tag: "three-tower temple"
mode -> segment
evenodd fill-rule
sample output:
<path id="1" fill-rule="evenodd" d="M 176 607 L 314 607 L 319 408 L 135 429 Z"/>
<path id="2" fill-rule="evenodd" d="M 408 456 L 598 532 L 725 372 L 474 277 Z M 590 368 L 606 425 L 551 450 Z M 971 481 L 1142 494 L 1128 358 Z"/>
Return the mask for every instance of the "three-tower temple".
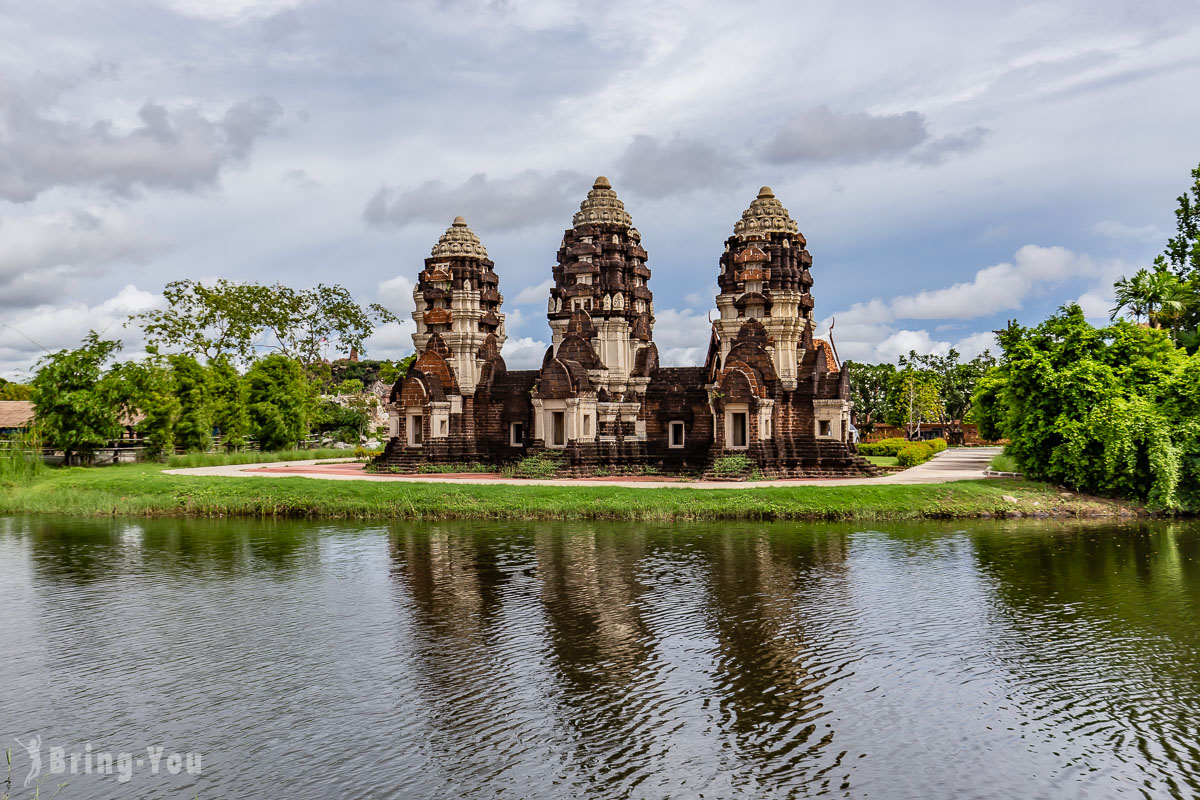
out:
<path id="1" fill-rule="evenodd" d="M 598 178 L 562 237 L 546 306 L 552 341 L 539 370 L 508 371 L 500 352 L 506 335 L 497 275 L 481 241 L 459 216 L 434 247 L 414 290 L 417 360 L 390 395 L 391 437 L 379 464 L 414 471 L 423 463 L 510 462 L 547 450 L 557 454 L 565 474 L 590 475 L 599 470 L 706 473 L 720 456 L 744 455 L 766 476 L 834 476 L 870 473 L 874 469 L 848 446 L 849 383 L 830 344 L 814 337 L 811 258 L 797 224 L 768 187 L 763 187 L 736 224 L 719 260 L 717 309 L 704 366 L 662 368 L 653 338 L 654 310 L 646 250 L 628 212 L 605 177 Z"/>

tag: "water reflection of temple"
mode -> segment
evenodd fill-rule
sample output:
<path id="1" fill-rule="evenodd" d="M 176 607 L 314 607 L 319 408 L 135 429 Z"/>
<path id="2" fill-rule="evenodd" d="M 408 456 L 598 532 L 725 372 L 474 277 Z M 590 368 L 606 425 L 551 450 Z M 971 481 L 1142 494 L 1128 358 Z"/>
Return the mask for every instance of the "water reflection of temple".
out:
<path id="1" fill-rule="evenodd" d="M 398 529 L 391 538 L 392 571 L 401 599 L 412 609 L 414 666 L 428 712 L 430 746 L 466 769 L 482 769 L 489 760 L 510 758 L 499 781 L 529 788 L 552 774 L 569 786 L 603 785 L 618 795 L 688 769 L 685 764 L 722 763 L 724 775 L 742 776 L 729 785 L 692 786 L 698 791 L 744 790 L 779 776 L 815 768 L 834 733 L 823 718 L 823 692 L 831 678 L 808 635 L 806 618 L 845 576 L 845 537 L 770 537 L 729 530 L 677 541 L 669 528 L 539 524 L 520 529 L 457 531 L 440 527 Z M 493 743 L 514 738 L 526 742 L 519 754 L 492 752 Z M 451 752 L 464 739 L 483 742 L 476 753 Z M 527 743 L 537 740 L 536 759 Z"/>

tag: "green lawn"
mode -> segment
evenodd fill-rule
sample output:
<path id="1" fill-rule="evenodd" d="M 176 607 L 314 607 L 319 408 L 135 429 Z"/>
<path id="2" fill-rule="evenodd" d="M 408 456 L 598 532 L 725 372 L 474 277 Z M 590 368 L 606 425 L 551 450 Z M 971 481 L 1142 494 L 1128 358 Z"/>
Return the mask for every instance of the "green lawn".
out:
<path id="1" fill-rule="evenodd" d="M 631 520 L 894 519 L 949 518 L 1036 511 L 1083 516 L 1113 509 L 1113 504 L 1082 497 L 1065 498 L 1046 484 L 1013 480 L 973 480 L 937 485 L 802 486 L 782 488 L 756 488 L 752 484 L 733 490 L 649 489 L 588 485 L 565 487 L 415 483 L 363 480 L 331 481 L 303 478 L 207 477 L 166 475 L 161 464 L 137 464 L 109 467 L 52 469 L 31 479 L 0 482 L 0 514 L 247 516 L 362 519 L 596 519 Z"/>
<path id="2" fill-rule="evenodd" d="M 897 457 L 893 456 L 864 456 L 865 459 L 876 466 L 885 467 L 895 467 L 899 466 Z"/>

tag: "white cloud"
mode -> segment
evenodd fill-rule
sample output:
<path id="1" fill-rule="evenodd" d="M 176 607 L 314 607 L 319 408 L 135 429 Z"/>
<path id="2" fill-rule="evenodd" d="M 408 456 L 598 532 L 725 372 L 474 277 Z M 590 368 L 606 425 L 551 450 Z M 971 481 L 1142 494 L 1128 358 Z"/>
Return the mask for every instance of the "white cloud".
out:
<path id="1" fill-rule="evenodd" d="M 527 315 L 519 307 L 514 307 L 502 312 L 505 314 L 505 328 L 507 333 L 519 332 L 527 323 L 537 321 Z"/>
<path id="2" fill-rule="evenodd" d="M 1021 308 L 1031 294 L 1041 291 L 1044 284 L 1053 284 L 1072 278 L 1082 278 L 1111 283 L 1111 276 L 1124 265 L 1116 261 L 1098 265 L 1089 257 L 1058 246 L 1025 245 L 1016 252 L 1012 262 L 1004 262 L 979 269 L 971 279 L 942 289 L 927 290 L 886 300 L 879 298 L 857 303 L 826 318 L 821 325 L 826 329 L 836 319 L 834 333 L 839 351 L 845 359 L 864 361 L 890 361 L 913 350 L 923 354 L 945 354 L 952 346 L 966 357 L 972 357 L 988 347 L 996 348 L 990 331 L 972 333 L 955 343 L 934 337 L 927 329 L 899 328 L 897 322 L 903 320 L 955 320 L 974 319 Z M 939 333 L 958 326 L 944 324 L 935 326 Z"/>
<path id="3" fill-rule="evenodd" d="M 1169 236 L 1156 226 L 1152 224 L 1141 226 L 1132 226 L 1112 220 L 1104 220 L 1093 224 L 1092 232 L 1110 239 L 1119 240 L 1132 240 L 1157 243 L 1165 241 Z"/>
<path id="4" fill-rule="evenodd" d="M 53 187 L 96 187 L 122 195 L 134 194 L 140 188 L 194 189 L 214 184 L 224 167 L 244 160 L 256 139 L 274 127 L 283 111 L 273 98 L 261 97 L 231 105 L 221 116 L 211 118 L 192 105 L 173 109 L 147 100 L 137 112 L 137 123 L 123 131 L 111 118 L 85 122 L 65 118 L 61 112 L 49 110 L 65 87 L 61 84 L 44 81 L 25 86 L 0 81 L 0 198 L 27 203 Z"/>
<path id="5" fill-rule="evenodd" d="M 518 293 L 513 302 L 518 305 L 524 305 L 538 303 L 546 303 L 550 292 L 554 285 L 553 279 L 546 279 L 540 283 L 532 286 L 527 286 Z"/>
<path id="6" fill-rule="evenodd" d="M 164 0 L 164 5 L 179 14 L 215 22 L 234 23 L 271 16 L 301 5 L 297 0 Z"/>
<path id="7" fill-rule="evenodd" d="M 994 331 L 980 331 L 963 338 L 956 343 L 954 347 L 964 359 L 971 359 L 981 354 L 987 349 L 995 356 L 999 351 L 999 346 Z"/>
<path id="8" fill-rule="evenodd" d="M 0 220 L 0 307 L 27 307 L 49 302 L 68 294 L 81 278 L 101 276 L 120 264 L 144 264 L 167 246 L 163 237 L 140 229 L 128 215 L 114 213 L 103 217 L 89 211 L 76 209 L 68 213 L 52 213 Z"/>
<path id="9" fill-rule="evenodd" d="M 587 183 L 581 174 L 569 170 L 543 174 L 536 170 L 526 170 L 509 178 L 491 179 L 483 173 L 475 174 L 460 186 L 448 187 L 438 180 L 431 180 L 410 189 L 401 190 L 386 186 L 378 190 L 369 200 L 362 216 L 371 226 L 401 228 L 420 221 L 447 224 L 456 216 L 464 216 L 469 224 L 480 229 L 509 230 L 570 216 L 571 208 L 586 191 Z"/>
<path id="10" fill-rule="evenodd" d="M 413 352 L 414 348 L 411 337 L 415 330 L 415 323 L 410 319 L 402 319 L 398 322 L 390 322 L 376 328 L 371 335 L 364 343 L 364 356 L 374 359 L 394 360 L 402 358 Z"/>
<path id="11" fill-rule="evenodd" d="M 892 332 L 876 343 L 853 341 L 847 342 L 837 337 L 835 328 L 835 343 L 839 354 L 843 359 L 871 363 L 892 363 L 914 351 L 921 355 L 947 355 L 950 349 L 955 349 L 963 359 L 972 359 L 986 350 L 996 353 L 999 348 L 992 331 L 981 331 L 970 334 L 953 343 L 936 337 L 925 329 L 905 329 Z"/>
<path id="12" fill-rule="evenodd" d="M 5 317 L 0 324 L 0 374 L 10 379 L 25 377 L 35 360 L 48 352 L 77 347 L 89 330 L 96 330 L 103 338 L 123 340 L 125 346 L 122 358 L 137 357 L 143 342 L 140 329 L 135 326 L 122 327 L 128 317 L 158 307 L 162 302 L 161 295 L 141 290 L 129 283 L 112 297 L 94 306 L 79 302 L 59 304 L 45 304 Z"/>
<path id="13" fill-rule="evenodd" d="M 1096 266 L 1090 257 L 1076 254 L 1066 248 L 1026 245 L 1016 252 L 1013 263 L 1001 263 L 978 270 L 971 281 L 958 283 L 946 288 L 898 297 L 890 302 L 890 311 L 894 317 L 905 319 L 968 319 L 1021 308 L 1023 301 L 1037 284 L 1073 277 L 1084 277 L 1096 274 Z"/>
<path id="14" fill-rule="evenodd" d="M 875 346 L 873 354 L 875 360 L 883 362 L 894 362 L 902 355 L 906 355 L 911 351 L 915 351 L 920 354 L 927 354 L 946 355 L 951 347 L 949 342 L 934 340 L 926 330 L 900 330 L 892 334 Z"/>
<path id="15" fill-rule="evenodd" d="M 711 332 L 711 326 L 706 313 L 699 313 L 691 309 L 668 309 L 655 309 L 654 339 L 660 348 L 700 346 L 702 348 L 707 346 Z"/>
<path id="16" fill-rule="evenodd" d="M 713 282 L 707 288 L 702 291 L 690 292 L 684 295 L 684 300 L 688 307 L 695 309 L 705 307 L 710 307 L 714 301 L 714 299 L 720 292 L 719 286 Z"/>
<path id="17" fill-rule="evenodd" d="M 771 163 L 810 161 L 853 162 L 895 157 L 911 150 L 929 138 L 924 116 L 914 111 L 878 116 L 863 112 L 839 113 L 824 107 L 816 107 L 793 116 L 774 135 L 761 153 Z"/>
<path id="18" fill-rule="evenodd" d="M 1106 292 L 1102 289 L 1098 288 L 1086 292 L 1077 298 L 1075 302 L 1080 306 L 1086 318 L 1094 322 L 1108 323 L 1110 317 L 1110 313 L 1116 301 L 1111 291 Z"/>
<path id="19" fill-rule="evenodd" d="M 911 162 L 927 166 L 940 165 L 954 155 L 960 155 L 975 151 L 981 147 L 985 138 L 991 131 L 980 126 L 975 126 L 961 133 L 949 134 L 927 142 L 912 152 L 908 158 Z"/>
<path id="20" fill-rule="evenodd" d="M 404 274 L 378 283 L 375 294 L 377 302 L 399 317 L 399 322 L 391 322 L 378 326 L 364 343 L 365 355 L 373 359 L 399 359 L 411 353 L 414 349 L 411 337 L 415 330 L 415 324 L 410 317 L 415 308 L 413 293 L 416 284 Z"/>
<path id="21" fill-rule="evenodd" d="M 535 369 L 540 368 L 546 350 L 548 346 L 546 342 L 528 337 L 515 338 L 509 337 L 502 348 L 501 354 L 507 367 L 514 370 Z"/>
<path id="22" fill-rule="evenodd" d="M 376 291 L 378 302 L 390 311 L 403 319 L 407 318 L 416 309 L 413 294 L 415 283 L 405 275 L 399 275 L 379 284 Z"/>
<path id="23" fill-rule="evenodd" d="M 728 186 L 736 179 L 742 168 L 737 159 L 725 150 L 706 142 L 677 134 L 674 138 L 661 142 L 652 136 L 636 135 L 616 165 L 621 185 L 650 198 L 661 198 L 672 194 L 685 193 L 699 189 Z"/>
<path id="24" fill-rule="evenodd" d="M 684 367 L 702 366 L 708 351 L 707 345 L 703 346 L 683 347 L 670 347 L 660 348 L 659 356 L 660 366 L 671 367 L 675 366 Z"/>

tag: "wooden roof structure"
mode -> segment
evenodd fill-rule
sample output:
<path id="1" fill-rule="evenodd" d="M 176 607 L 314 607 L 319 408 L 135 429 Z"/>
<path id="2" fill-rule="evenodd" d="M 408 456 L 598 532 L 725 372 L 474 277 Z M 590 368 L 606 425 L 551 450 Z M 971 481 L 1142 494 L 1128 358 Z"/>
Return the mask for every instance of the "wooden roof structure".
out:
<path id="1" fill-rule="evenodd" d="M 11 401 L 0 401 L 0 430 L 24 429 L 28 427 L 34 418 L 34 407 L 30 401 L 15 400 Z"/>

